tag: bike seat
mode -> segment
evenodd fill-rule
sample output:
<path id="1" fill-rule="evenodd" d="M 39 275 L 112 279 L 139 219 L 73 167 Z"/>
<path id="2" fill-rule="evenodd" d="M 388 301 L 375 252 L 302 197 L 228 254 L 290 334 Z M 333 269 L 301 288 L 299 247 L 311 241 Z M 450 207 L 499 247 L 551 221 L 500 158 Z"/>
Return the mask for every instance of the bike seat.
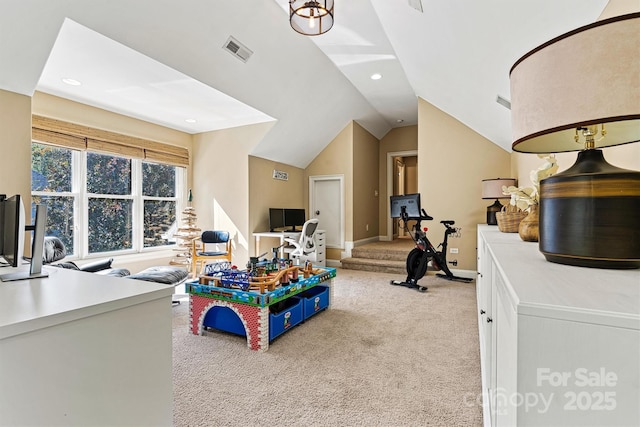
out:
<path id="1" fill-rule="evenodd" d="M 455 223 L 455 221 L 453 220 L 444 220 L 440 221 L 442 224 L 447 225 L 454 225 Z"/>

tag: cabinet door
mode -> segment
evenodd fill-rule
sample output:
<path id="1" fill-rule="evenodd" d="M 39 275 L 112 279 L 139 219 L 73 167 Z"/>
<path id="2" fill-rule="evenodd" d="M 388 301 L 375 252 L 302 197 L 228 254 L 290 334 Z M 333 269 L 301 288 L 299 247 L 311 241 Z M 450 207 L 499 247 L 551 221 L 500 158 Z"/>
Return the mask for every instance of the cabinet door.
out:
<path id="1" fill-rule="evenodd" d="M 476 284 L 479 335 L 480 343 L 480 355 L 482 382 L 483 406 L 484 425 L 488 426 L 492 425 L 491 419 L 495 420 L 495 415 L 491 417 L 491 412 L 492 395 L 494 395 L 495 385 L 495 361 L 493 357 L 494 351 L 494 338 L 495 334 L 493 320 L 492 303 L 493 295 L 492 289 L 493 283 L 494 265 L 486 244 L 480 232 L 478 238 L 478 272 Z"/>
<path id="2" fill-rule="evenodd" d="M 519 374 L 518 385 L 520 394 L 529 398 L 528 404 L 524 404 L 519 408 L 518 421 L 521 425 L 551 425 L 640 426 L 640 410 L 638 406 L 640 399 L 640 332 L 636 330 L 597 324 L 599 316 L 595 312 L 591 323 L 532 316 L 519 316 Z"/>
<path id="3" fill-rule="evenodd" d="M 517 417 L 520 404 L 517 386 L 518 382 L 517 371 L 518 373 L 517 346 L 518 342 L 517 319 L 515 308 L 507 292 L 501 275 L 496 275 L 494 282 L 495 304 L 494 308 L 495 352 L 493 356 L 495 363 L 495 386 L 493 390 L 495 401 L 495 426 L 517 426 Z"/>

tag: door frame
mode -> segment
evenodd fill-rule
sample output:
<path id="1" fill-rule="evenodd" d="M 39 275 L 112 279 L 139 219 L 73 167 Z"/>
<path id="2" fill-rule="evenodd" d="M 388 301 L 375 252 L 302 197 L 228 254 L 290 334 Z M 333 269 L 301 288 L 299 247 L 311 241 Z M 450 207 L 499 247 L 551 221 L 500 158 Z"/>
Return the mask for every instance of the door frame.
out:
<path id="1" fill-rule="evenodd" d="M 321 181 L 330 181 L 337 180 L 339 183 L 339 193 L 340 206 L 339 206 L 341 226 L 339 232 L 339 239 L 340 245 L 338 246 L 326 244 L 326 248 L 331 248 L 344 249 L 345 245 L 345 212 L 344 189 L 344 175 L 340 174 L 334 175 L 323 175 L 309 176 L 309 218 L 315 218 L 315 211 L 317 210 L 314 203 L 315 197 L 315 183 Z"/>
<path id="2" fill-rule="evenodd" d="M 390 204 L 389 199 L 393 192 L 393 157 L 401 157 L 418 156 L 418 150 L 406 150 L 408 151 L 387 152 L 387 187 L 386 191 L 387 199 L 386 205 L 387 223 L 387 231 L 386 238 L 383 240 L 392 241 L 393 239 L 393 225 L 392 220 L 390 214 Z M 385 236 L 381 236 L 382 241 Z"/>

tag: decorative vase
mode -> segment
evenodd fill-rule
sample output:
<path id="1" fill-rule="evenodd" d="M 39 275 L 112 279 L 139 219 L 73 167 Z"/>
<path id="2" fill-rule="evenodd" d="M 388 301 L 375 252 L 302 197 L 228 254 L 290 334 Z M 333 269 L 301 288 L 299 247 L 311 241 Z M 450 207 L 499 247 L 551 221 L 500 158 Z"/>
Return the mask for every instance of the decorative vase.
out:
<path id="1" fill-rule="evenodd" d="M 530 206 L 528 215 L 523 219 L 521 221 L 518 228 L 518 233 L 522 240 L 527 241 L 534 242 L 538 242 L 539 238 L 539 221 L 538 206 L 539 205 L 535 204 Z"/>

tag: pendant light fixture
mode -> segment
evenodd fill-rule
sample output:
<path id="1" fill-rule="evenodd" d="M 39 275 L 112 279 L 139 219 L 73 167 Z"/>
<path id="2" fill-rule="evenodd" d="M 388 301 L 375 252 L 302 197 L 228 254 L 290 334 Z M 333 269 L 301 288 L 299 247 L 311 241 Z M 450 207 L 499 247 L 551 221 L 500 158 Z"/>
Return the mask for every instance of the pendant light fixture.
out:
<path id="1" fill-rule="evenodd" d="M 290 10 L 290 26 L 297 32 L 304 35 L 313 36 L 323 34 L 332 29 L 334 18 L 334 0 L 317 1 L 313 0 L 308 1 L 300 0 L 289 0 Z"/>

